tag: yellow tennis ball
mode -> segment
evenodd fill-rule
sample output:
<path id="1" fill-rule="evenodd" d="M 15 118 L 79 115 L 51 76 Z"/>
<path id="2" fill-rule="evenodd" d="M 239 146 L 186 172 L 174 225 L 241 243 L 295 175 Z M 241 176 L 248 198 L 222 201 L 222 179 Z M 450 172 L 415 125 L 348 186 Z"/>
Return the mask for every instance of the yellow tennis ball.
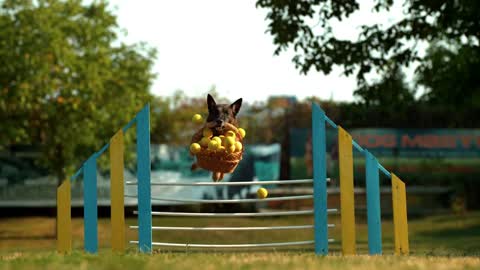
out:
<path id="1" fill-rule="evenodd" d="M 221 141 L 220 137 L 215 136 L 211 139 L 214 140 L 219 144 L 217 145 L 220 145 L 222 144 L 222 139 Z"/>
<path id="2" fill-rule="evenodd" d="M 234 132 L 230 130 L 226 132 L 225 136 L 227 137 L 231 137 L 235 138 L 236 137 Z"/>
<path id="3" fill-rule="evenodd" d="M 203 119 L 201 115 L 199 114 L 195 114 L 194 116 L 193 114 L 192 120 L 195 124 L 199 124 L 202 123 Z"/>
<path id="4" fill-rule="evenodd" d="M 267 197 L 268 195 L 268 191 L 264 188 L 259 188 L 257 191 L 257 196 L 261 199 L 263 199 Z"/>
<path id="5" fill-rule="evenodd" d="M 201 148 L 200 144 L 196 143 L 192 143 L 190 146 L 190 151 L 194 154 L 198 153 L 199 151 L 200 153 Z"/>
<path id="6" fill-rule="evenodd" d="M 210 138 L 213 134 L 213 132 L 208 128 L 204 128 L 203 131 L 203 137 L 207 137 Z"/>
<path id="7" fill-rule="evenodd" d="M 242 128 L 238 128 L 238 130 L 240 134 L 242 139 L 245 137 L 246 133 L 246 131 Z"/>
<path id="8" fill-rule="evenodd" d="M 211 140 L 207 137 L 203 137 L 199 142 L 199 144 L 203 147 L 207 147 L 210 141 Z"/>
<path id="9" fill-rule="evenodd" d="M 219 137 L 221 140 L 221 144 L 222 146 L 226 146 L 226 142 L 225 137 L 224 135 L 220 135 Z"/>
<path id="10" fill-rule="evenodd" d="M 225 146 L 221 145 L 218 147 L 219 152 L 220 151 L 226 151 L 226 150 Z"/>
<path id="11" fill-rule="evenodd" d="M 228 147 L 233 145 L 234 147 L 235 143 L 235 139 L 232 137 L 226 137 L 225 140 L 225 146 Z"/>
<path id="12" fill-rule="evenodd" d="M 236 151 L 240 152 L 243 148 L 243 146 L 241 142 L 237 141 L 236 143 L 235 141 L 235 145 Z"/>
<path id="13" fill-rule="evenodd" d="M 217 150 L 219 146 L 218 142 L 215 140 L 211 140 L 208 144 L 208 149 L 211 150 Z"/>
<path id="14" fill-rule="evenodd" d="M 226 149 L 228 153 L 234 153 L 235 151 L 235 145 L 229 145 L 231 146 L 227 146 Z"/>

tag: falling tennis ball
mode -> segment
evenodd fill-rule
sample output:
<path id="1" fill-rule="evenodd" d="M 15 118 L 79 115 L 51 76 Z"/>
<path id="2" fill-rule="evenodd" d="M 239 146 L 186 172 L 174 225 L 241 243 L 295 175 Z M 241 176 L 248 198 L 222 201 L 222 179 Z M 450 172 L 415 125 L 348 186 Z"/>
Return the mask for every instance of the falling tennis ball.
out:
<path id="1" fill-rule="evenodd" d="M 208 149 L 211 150 L 217 150 L 219 146 L 218 142 L 215 140 L 211 140 L 208 144 Z"/>
<path id="2" fill-rule="evenodd" d="M 226 137 L 225 140 L 225 146 L 228 147 L 233 145 L 234 147 L 235 143 L 235 139 L 232 137 Z"/>
<path id="3" fill-rule="evenodd" d="M 238 153 L 239 152 L 243 149 L 243 146 L 241 142 L 237 141 L 236 143 L 235 141 L 235 149 Z"/>
<path id="4" fill-rule="evenodd" d="M 199 114 L 195 114 L 194 116 L 193 114 L 192 120 L 195 124 L 199 124 L 202 123 L 203 119 L 201 115 Z"/>
<path id="5" fill-rule="evenodd" d="M 220 145 L 222 144 L 222 141 L 220 137 L 215 136 L 211 139 L 214 140 L 219 144 L 217 145 Z"/>
<path id="6" fill-rule="evenodd" d="M 268 191 L 264 188 L 259 188 L 257 191 L 257 196 L 262 199 L 266 198 L 268 195 Z"/>
<path id="7" fill-rule="evenodd" d="M 234 153 L 235 151 L 235 145 L 231 145 L 227 147 L 226 148 L 227 152 L 230 153 Z"/>
<path id="8" fill-rule="evenodd" d="M 246 133 L 246 131 L 242 128 L 238 128 L 238 130 L 240 134 L 242 139 L 245 137 Z"/>
<path id="9" fill-rule="evenodd" d="M 210 138 L 213 134 L 213 132 L 208 128 L 204 128 L 203 131 L 203 137 L 207 137 Z"/>
<path id="10" fill-rule="evenodd" d="M 235 138 L 236 137 L 234 132 L 230 130 L 231 131 L 227 131 L 225 135 L 227 137 L 231 137 Z"/>
<path id="11" fill-rule="evenodd" d="M 190 151 L 194 154 L 198 154 L 196 153 L 200 152 L 201 148 L 200 144 L 196 143 L 192 143 L 190 146 Z"/>
<path id="12" fill-rule="evenodd" d="M 203 137 L 199 142 L 199 144 L 203 147 L 208 147 L 208 145 L 210 141 L 211 140 L 207 137 Z"/>

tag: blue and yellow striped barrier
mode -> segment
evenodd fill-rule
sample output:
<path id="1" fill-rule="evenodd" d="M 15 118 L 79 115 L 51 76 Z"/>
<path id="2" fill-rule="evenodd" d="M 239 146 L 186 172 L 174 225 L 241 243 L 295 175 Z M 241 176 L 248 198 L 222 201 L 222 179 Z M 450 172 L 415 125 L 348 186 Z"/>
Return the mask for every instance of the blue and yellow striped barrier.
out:
<path id="1" fill-rule="evenodd" d="M 367 212 L 368 228 L 368 239 L 369 255 L 382 254 L 382 241 L 380 195 L 379 170 L 391 179 L 394 222 L 395 254 L 409 254 L 406 194 L 405 184 L 395 174 L 388 172 L 368 150 L 364 149 L 356 143 L 348 132 L 341 127 L 336 125 L 323 111 L 317 104 L 312 103 L 312 118 L 314 173 L 314 180 L 321 185 L 315 193 L 315 200 L 320 201 L 318 197 L 322 197 L 320 206 L 315 205 L 315 222 L 320 225 L 315 226 L 315 245 L 315 253 L 326 255 L 328 251 L 328 242 L 325 234 L 327 221 L 326 208 L 326 150 L 326 123 L 338 130 L 340 185 L 342 251 L 344 255 L 356 255 L 355 217 L 353 183 L 353 147 L 365 155 L 366 163 Z"/>
<path id="2" fill-rule="evenodd" d="M 126 242 L 125 235 L 124 196 L 124 149 L 123 134 L 136 123 L 137 147 L 137 176 L 139 184 L 138 191 L 139 248 L 141 252 L 151 252 L 152 247 L 151 216 L 150 171 L 150 128 L 149 105 L 146 105 L 132 120 L 112 137 L 109 143 L 91 156 L 87 160 L 71 178 L 64 181 L 57 189 L 57 215 L 58 219 L 57 234 L 57 251 L 62 252 L 70 252 L 72 248 L 71 209 L 71 182 L 83 175 L 84 199 L 84 250 L 89 253 L 98 253 L 97 208 L 97 158 L 110 147 L 111 193 L 111 207 L 112 247 L 113 251 L 125 251 Z"/>

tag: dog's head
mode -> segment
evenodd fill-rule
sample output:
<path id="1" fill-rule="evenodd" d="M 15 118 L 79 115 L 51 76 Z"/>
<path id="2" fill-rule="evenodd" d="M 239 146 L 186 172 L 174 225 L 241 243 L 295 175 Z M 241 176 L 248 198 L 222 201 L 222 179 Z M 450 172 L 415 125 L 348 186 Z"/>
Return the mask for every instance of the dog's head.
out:
<path id="1" fill-rule="evenodd" d="M 214 129 L 219 132 L 222 131 L 225 123 L 229 123 L 233 125 L 238 126 L 236 117 L 241 107 L 242 103 L 242 98 L 238 99 L 233 103 L 229 105 L 227 104 L 217 104 L 212 96 L 208 93 L 207 100 L 207 105 L 209 113 L 207 119 L 207 126 Z"/>

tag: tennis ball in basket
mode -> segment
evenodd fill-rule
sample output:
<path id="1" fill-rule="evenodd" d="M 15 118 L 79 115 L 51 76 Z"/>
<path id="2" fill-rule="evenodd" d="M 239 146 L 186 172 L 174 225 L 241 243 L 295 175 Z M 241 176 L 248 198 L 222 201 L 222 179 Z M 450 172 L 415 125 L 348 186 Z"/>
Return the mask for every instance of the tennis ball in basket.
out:
<path id="1" fill-rule="evenodd" d="M 211 140 L 208 144 L 208 149 L 211 150 L 217 150 L 219 147 L 219 145 L 217 141 L 215 140 Z"/>
<path id="2" fill-rule="evenodd" d="M 235 143 L 235 138 L 231 137 L 226 137 L 225 140 L 225 146 L 228 147 L 233 145 L 234 147 Z"/>
<path id="3" fill-rule="evenodd" d="M 226 147 L 228 153 L 234 153 L 235 151 L 235 145 L 234 144 Z"/>
<path id="4" fill-rule="evenodd" d="M 211 139 L 211 140 L 215 140 L 218 144 L 219 145 L 223 144 L 222 143 L 222 140 L 220 139 L 221 138 L 216 136 Z"/>
<path id="5" fill-rule="evenodd" d="M 203 137 L 207 137 L 210 138 L 213 134 L 213 132 L 208 128 L 204 128 L 203 131 Z"/>
<path id="6" fill-rule="evenodd" d="M 199 151 L 200 153 L 201 147 L 198 143 L 192 143 L 190 146 L 190 150 L 193 154 L 197 154 Z"/>
<path id="7" fill-rule="evenodd" d="M 199 144 L 203 147 L 208 147 L 208 145 L 210 141 L 211 140 L 207 137 L 203 137 L 199 142 Z"/>
<path id="8" fill-rule="evenodd" d="M 241 142 L 237 141 L 236 143 L 235 141 L 235 150 L 239 152 L 243 149 L 243 146 Z"/>
<path id="9" fill-rule="evenodd" d="M 238 130 L 240 134 L 242 139 L 245 137 L 246 133 L 246 131 L 242 128 L 238 128 Z"/>
<path id="10" fill-rule="evenodd" d="M 226 132 L 225 136 L 227 137 L 231 137 L 235 138 L 236 137 L 234 132 L 230 130 Z"/>
<path id="11" fill-rule="evenodd" d="M 194 116 L 193 114 L 192 120 L 195 124 L 199 124 L 202 123 L 203 119 L 201 115 L 199 114 L 195 114 Z"/>
<path id="12" fill-rule="evenodd" d="M 219 152 L 220 151 L 226 151 L 226 150 L 225 146 L 221 145 L 218 147 Z"/>
<path id="13" fill-rule="evenodd" d="M 225 146 L 226 141 L 225 140 L 225 136 L 224 135 L 220 135 L 219 137 L 221 140 L 221 145 L 224 146 Z"/>
<path id="14" fill-rule="evenodd" d="M 259 188 L 257 191 L 257 196 L 262 199 L 266 198 L 268 195 L 268 191 L 264 188 Z"/>

